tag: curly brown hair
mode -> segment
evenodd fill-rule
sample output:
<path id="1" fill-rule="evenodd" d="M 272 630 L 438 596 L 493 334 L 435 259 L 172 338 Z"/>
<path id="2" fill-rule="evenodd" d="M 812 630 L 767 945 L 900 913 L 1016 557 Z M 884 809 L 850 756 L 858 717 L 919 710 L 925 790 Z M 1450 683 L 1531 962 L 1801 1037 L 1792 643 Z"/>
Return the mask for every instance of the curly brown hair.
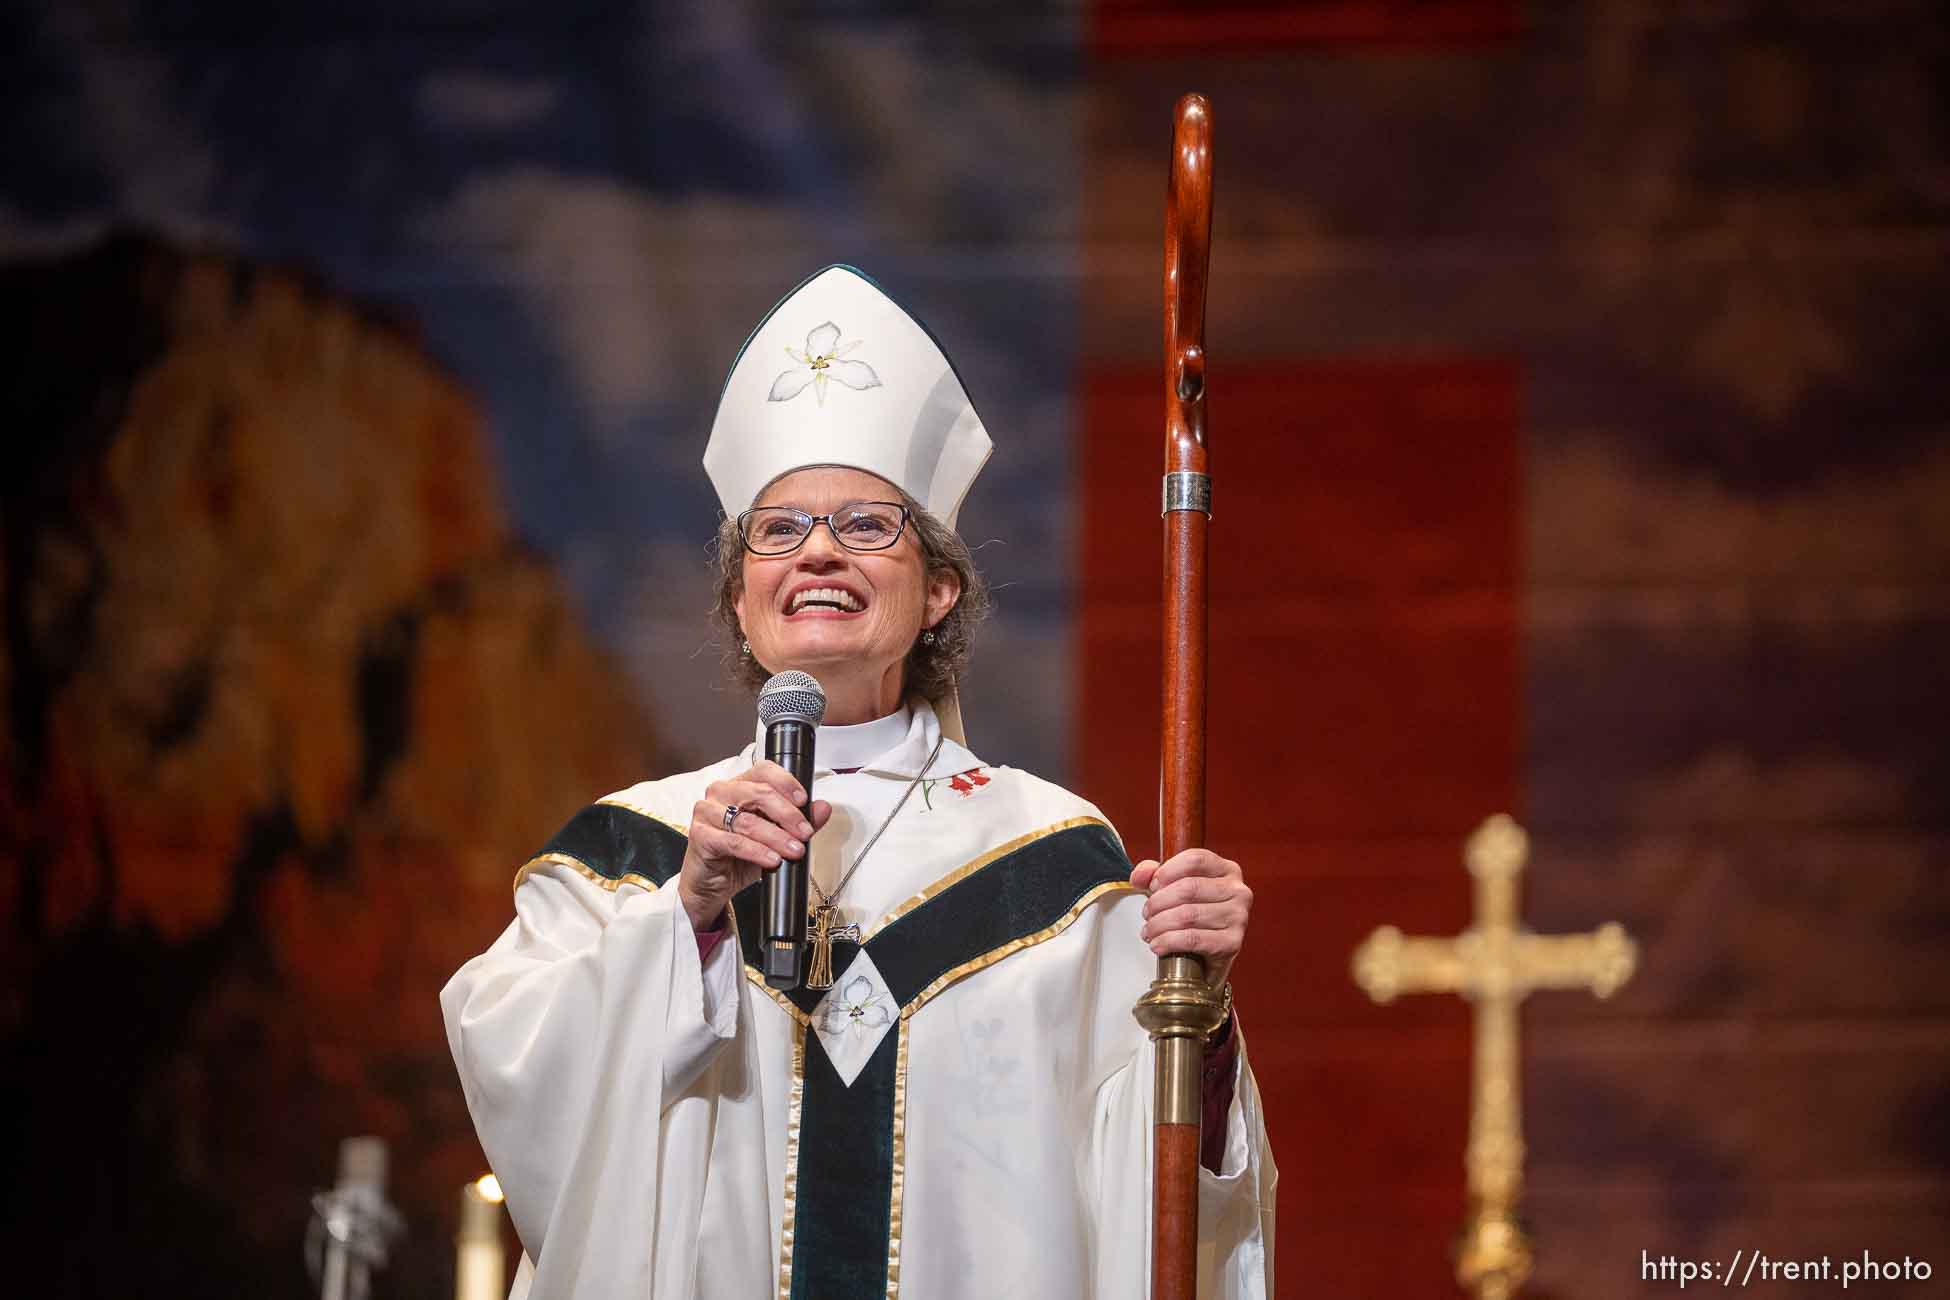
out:
<path id="1" fill-rule="evenodd" d="M 960 580 L 960 595 L 950 612 L 934 625 L 932 645 L 918 639 L 906 655 L 902 693 L 938 699 L 966 676 L 975 630 L 988 616 L 992 607 L 990 589 L 962 538 L 920 505 L 906 491 L 896 488 L 921 546 L 928 578 L 950 571 Z M 721 518 L 711 553 L 717 569 L 718 587 L 711 618 L 726 638 L 725 659 L 729 675 L 755 693 L 772 674 L 770 670 L 742 650 L 744 636 L 733 604 L 743 590 L 743 546 L 734 517 Z"/>

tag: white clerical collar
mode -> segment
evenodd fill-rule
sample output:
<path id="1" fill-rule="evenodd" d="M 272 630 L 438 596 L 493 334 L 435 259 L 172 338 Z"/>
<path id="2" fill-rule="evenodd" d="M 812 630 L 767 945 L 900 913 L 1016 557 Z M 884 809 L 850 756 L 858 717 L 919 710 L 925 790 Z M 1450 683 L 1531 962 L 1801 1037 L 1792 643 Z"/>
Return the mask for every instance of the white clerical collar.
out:
<path id="1" fill-rule="evenodd" d="M 930 778 L 946 777 L 984 765 L 969 749 L 944 735 L 936 712 L 929 700 L 916 696 L 889 715 L 861 724 L 819 727 L 815 743 L 815 776 L 830 775 L 842 768 L 907 779 L 915 777 L 931 753 L 936 757 L 926 774 Z M 764 751 L 764 728 L 759 725 L 752 756 L 761 756 Z"/>
<path id="2" fill-rule="evenodd" d="M 926 777 L 941 778 L 982 766 L 981 760 L 954 739 L 945 736 L 932 702 L 918 696 L 910 699 L 904 712 L 911 713 L 905 733 L 896 743 L 870 758 L 861 765 L 861 771 L 905 779 L 914 778 L 927 765 Z M 828 761 L 822 752 L 818 760 L 823 764 Z M 931 754 L 934 758 L 933 764 L 927 763 Z"/>
<path id="3" fill-rule="evenodd" d="M 867 768 L 883 755 L 901 745 L 907 737 L 914 720 L 914 710 L 904 704 L 893 713 L 864 723 L 852 725 L 823 725 L 818 728 L 815 752 L 818 769 L 828 771 Z"/>

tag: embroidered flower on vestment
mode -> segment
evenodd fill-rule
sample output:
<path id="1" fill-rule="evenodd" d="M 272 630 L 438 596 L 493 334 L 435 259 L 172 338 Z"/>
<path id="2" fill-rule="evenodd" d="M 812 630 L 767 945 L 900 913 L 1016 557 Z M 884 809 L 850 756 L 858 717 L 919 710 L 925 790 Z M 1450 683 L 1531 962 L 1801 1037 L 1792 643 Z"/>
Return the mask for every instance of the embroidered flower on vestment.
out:
<path id="1" fill-rule="evenodd" d="M 827 1008 L 822 1017 L 822 1030 L 829 1034 L 880 1029 L 892 1023 L 894 1017 L 887 994 L 863 976 L 856 976 L 828 998 Z"/>
<path id="2" fill-rule="evenodd" d="M 845 359 L 849 353 L 860 345 L 860 339 L 839 345 L 840 329 L 829 320 L 809 332 L 804 353 L 787 346 L 785 350 L 800 366 L 778 375 L 768 394 L 768 401 L 781 402 L 794 398 L 810 385 L 822 407 L 829 378 L 853 390 L 864 390 L 883 385 L 874 368 L 863 361 Z"/>
<path id="3" fill-rule="evenodd" d="M 931 794 L 934 787 L 943 783 L 963 798 L 971 797 L 980 787 L 990 784 L 990 779 L 979 767 L 947 778 L 930 778 L 923 781 L 922 786 L 924 801 L 931 810 L 932 806 Z"/>

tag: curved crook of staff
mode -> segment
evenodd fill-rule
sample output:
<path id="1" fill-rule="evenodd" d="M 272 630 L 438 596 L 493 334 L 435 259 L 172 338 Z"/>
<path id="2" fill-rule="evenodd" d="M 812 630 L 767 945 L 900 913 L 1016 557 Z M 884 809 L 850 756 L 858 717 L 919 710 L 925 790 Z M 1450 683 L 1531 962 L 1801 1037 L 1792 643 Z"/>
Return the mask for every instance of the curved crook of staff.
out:
<path id="1" fill-rule="evenodd" d="M 1207 462 L 1204 320 L 1212 209 L 1211 107 L 1203 96 L 1188 93 L 1177 104 L 1167 202 L 1164 273 L 1165 392 L 1163 741 L 1161 758 L 1160 861 L 1204 843 L 1207 619 L 1207 541 L 1211 496 Z M 1154 1300 L 1194 1300 L 1196 1282 L 1200 1085 L 1204 1040 L 1222 1021 L 1219 994 L 1208 986 L 1203 959 L 1190 954 L 1160 958 L 1157 978 L 1133 1012 L 1153 1040 L 1156 1063 L 1152 1235 Z"/>

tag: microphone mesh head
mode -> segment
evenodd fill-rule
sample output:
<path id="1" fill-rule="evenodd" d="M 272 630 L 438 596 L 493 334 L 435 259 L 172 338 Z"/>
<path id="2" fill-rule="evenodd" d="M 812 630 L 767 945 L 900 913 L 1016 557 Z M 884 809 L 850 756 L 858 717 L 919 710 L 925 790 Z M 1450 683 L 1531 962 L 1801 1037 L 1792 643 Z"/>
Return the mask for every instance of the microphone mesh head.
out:
<path id="1" fill-rule="evenodd" d="M 771 677 L 760 690 L 758 701 L 758 712 L 761 722 L 768 727 L 777 721 L 794 720 L 817 726 L 821 721 L 827 704 L 823 689 L 815 678 L 805 672 L 789 670 Z"/>

